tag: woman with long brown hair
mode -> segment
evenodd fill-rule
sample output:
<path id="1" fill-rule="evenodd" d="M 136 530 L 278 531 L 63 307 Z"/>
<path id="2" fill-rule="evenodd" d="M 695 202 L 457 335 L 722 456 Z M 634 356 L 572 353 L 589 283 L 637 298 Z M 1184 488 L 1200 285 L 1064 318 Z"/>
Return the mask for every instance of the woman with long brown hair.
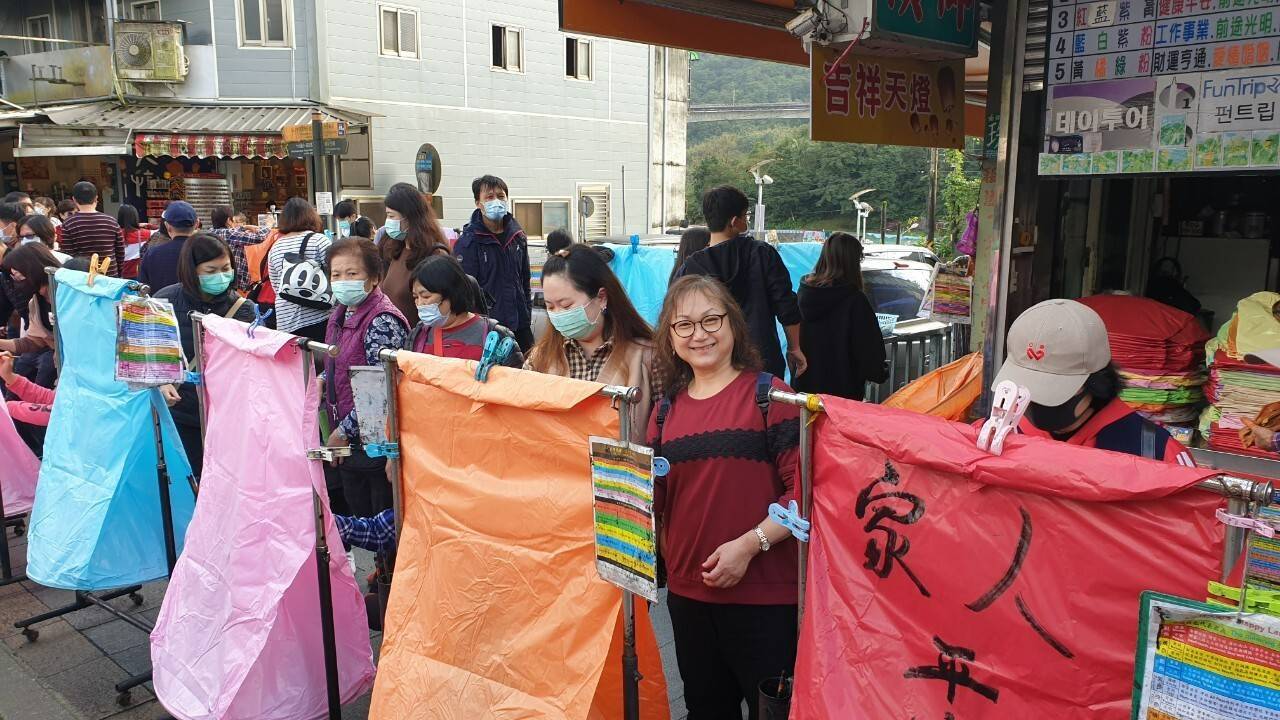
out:
<path id="1" fill-rule="evenodd" d="M 604 260 L 591 246 L 574 244 L 549 257 L 543 267 L 543 292 L 550 326 L 531 350 L 525 367 L 541 372 L 583 380 L 640 388 L 641 397 L 634 407 L 633 426 L 637 439 L 644 437 L 642 427 L 649 414 L 657 386 L 653 372 L 653 332 L 631 303 L 621 285 Z"/>
<path id="2" fill-rule="evenodd" d="M 813 273 L 803 277 L 798 295 L 801 318 L 801 346 L 808 363 L 806 370 L 795 378 L 793 384 L 798 391 L 819 394 L 828 394 L 858 400 L 863 400 L 867 381 L 880 383 L 887 379 L 886 353 L 874 309 L 863 289 L 861 266 L 863 247 L 854 235 L 837 231 L 826 240 Z"/>
<path id="3" fill-rule="evenodd" d="M 690 718 L 741 718 L 740 703 L 747 701 L 751 717 L 757 717 L 758 686 L 766 679 L 792 673 L 796 650 L 797 557 L 788 530 L 767 517 L 770 503 L 786 504 L 794 498 L 799 436 L 798 408 L 768 402 L 770 389 L 790 390 L 780 379 L 764 372 L 743 313 L 724 284 L 705 276 L 686 276 L 676 281 L 668 291 L 658 325 L 655 351 L 665 392 L 648 425 L 647 444 L 670 463 L 669 473 L 655 480 L 653 509 L 661 528 L 661 551 L 668 573 L 668 600 L 679 668 Z"/>
<path id="4" fill-rule="evenodd" d="M 447 239 L 431 207 L 417 188 L 407 183 L 395 183 L 389 190 L 384 199 L 386 218 L 380 248 L 386 269 L 381 288 L 405 317 L 411 327 L 417 324 L 418 318 L 412 289 L 413 269 L 429 255 L 451 255 Z"/>

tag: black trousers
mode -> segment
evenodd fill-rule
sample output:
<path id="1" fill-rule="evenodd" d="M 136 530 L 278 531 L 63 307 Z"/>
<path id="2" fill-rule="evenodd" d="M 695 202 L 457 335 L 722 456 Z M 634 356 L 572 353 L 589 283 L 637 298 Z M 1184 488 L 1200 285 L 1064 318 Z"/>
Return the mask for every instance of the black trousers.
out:
<path id="1" fill-rule="evenodd" d="M 192 474 L 198 481 L 202 475 L 203 457 L 203 439 L 199 425 L 190 425 L 179 422 L 174 422 L 191 468 Z M 173 477 L 173 481 L 186 483 L 186 478 Z M 148 425 L 146 433 L 151 434 L 152 430 Z"/>
<path id="2" fill-rule="evenodd" d="M 797 605 L 751 605 L 706 603 L 669 593 L 667 602 L 672 622 L 678 666 L 684 686 L 684 694 L 689 720 L 742 720 L 741 702 L 747 700 L 750 720 L 757 718 L 758 686 L 765 679 L 793 672 L 797 645 Z"/>
<path id="3" fill-rule="evenodd" d="M 385 471 L 386 458 L 371 458 L 358 447 L 353 447 L 351 456 L 343 459 L 342 463 L 336 467 L 340 478 L 347 511 L 351 516 L 369 518 L 393 506 L 391 487 Z"/>

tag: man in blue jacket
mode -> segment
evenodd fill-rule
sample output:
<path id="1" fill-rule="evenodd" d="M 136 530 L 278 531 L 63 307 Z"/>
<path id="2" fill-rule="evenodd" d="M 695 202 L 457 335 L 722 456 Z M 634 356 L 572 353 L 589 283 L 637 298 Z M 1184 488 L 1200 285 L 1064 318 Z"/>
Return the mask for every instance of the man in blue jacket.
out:
<path id="1" fill-rule="evenodd" d="M 457 257 L 466 273 L 475 277 L 482 289 L 494 299 L 488 314 L 512 331 L 522 351 L 527 352 L 534 340 L 531 327 L 532 305 L 530 263 L 526 235 L 510 212 L 507 184 L 499 177 L 485 175 L 474 180 L 472 186 L 476 208 L 469 223 L 464 227 L 455 247 Z"/>

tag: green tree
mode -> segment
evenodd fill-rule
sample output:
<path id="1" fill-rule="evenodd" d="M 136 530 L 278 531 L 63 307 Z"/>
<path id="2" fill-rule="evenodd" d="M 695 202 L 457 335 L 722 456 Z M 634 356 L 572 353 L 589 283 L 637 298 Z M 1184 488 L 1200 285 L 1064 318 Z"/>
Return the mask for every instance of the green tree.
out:
<path id="1" fill-rule="evenodd" d="M 967 138 L 966 151 L 944 150 L 940 163 L 946 170 L 940 182 L 939 221 L 941 225 L 934 250 L 941 256 L 948 259 L 954 254 L 954 246 L 967 226 L 967 214 L 977 207 L 981 182 L 980 173 L 976 159 L 978 151 L 978 138 Z"/>

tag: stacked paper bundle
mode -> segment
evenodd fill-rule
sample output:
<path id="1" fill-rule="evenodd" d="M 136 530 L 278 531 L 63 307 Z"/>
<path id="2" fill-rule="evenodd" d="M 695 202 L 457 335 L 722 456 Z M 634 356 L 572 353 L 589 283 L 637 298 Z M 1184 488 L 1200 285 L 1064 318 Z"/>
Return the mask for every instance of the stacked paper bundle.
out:
<path id="1" fill-rule="evenodd" d="M 1150 299 L 1126 295 L 1100 295 L 1079 300 L 1098 313 L 1107 329 L 1113 364 L 1121 380 L 1120 398 L 1148 419 L 1167 426 L 1188 426 L 1194 423 L 1205 401 L 1203 389 L 1207 379 L 1204 367 L 1204 343 L 1210 336 L 1194 316 Z"/>
<path id="2" fill-rule="evenodd" d="M 1280 368 L 1275 364 L 1280 358 L 1280 323 L 1274 311 L 1280 299 L 1276 293 L 1260 292 L 1244 298 L 1237 304 L 1236 312 L 1228 323 L 1224 324 L 1215 338 L 1208 343 L 1210 370 L 1207 393 L 1211 404 L 1200 418 L 1200 431 L 1212 449 L 1278 459 L 1280 455 L 1255 446 L 1245 447 L 1240 435 L 1245 419 L 1254 419 L 1263 407 L 1280 400 Z"/>
<path id="3" fill-rule="evenodd" d="M 1245 448 L 1238 432 L 1244 428 L 1243 418 L 1253 419 L 1264 406 L 1280 400 L 1280 368 L 1267 364 L 1234 359 L 1221 349 L 1214 357 L 1210 372 L 1208 395 L 1213 406 L 1206 415 L 1207 424 L 1202 425 L 1202 433 L 1206 429 L 1210 448 L 1220 450 L 1276 458 L 1276 454 L 1255 447 Z"/>
<path id="4" fill-rule="evenodd" d="M 117 303 L 116 379 L 126 382 L 133 389 L 182 382 L 185 374 L 179 332 L 175 313 L 171 304 L 165 300 L 128 295 Z"/>

